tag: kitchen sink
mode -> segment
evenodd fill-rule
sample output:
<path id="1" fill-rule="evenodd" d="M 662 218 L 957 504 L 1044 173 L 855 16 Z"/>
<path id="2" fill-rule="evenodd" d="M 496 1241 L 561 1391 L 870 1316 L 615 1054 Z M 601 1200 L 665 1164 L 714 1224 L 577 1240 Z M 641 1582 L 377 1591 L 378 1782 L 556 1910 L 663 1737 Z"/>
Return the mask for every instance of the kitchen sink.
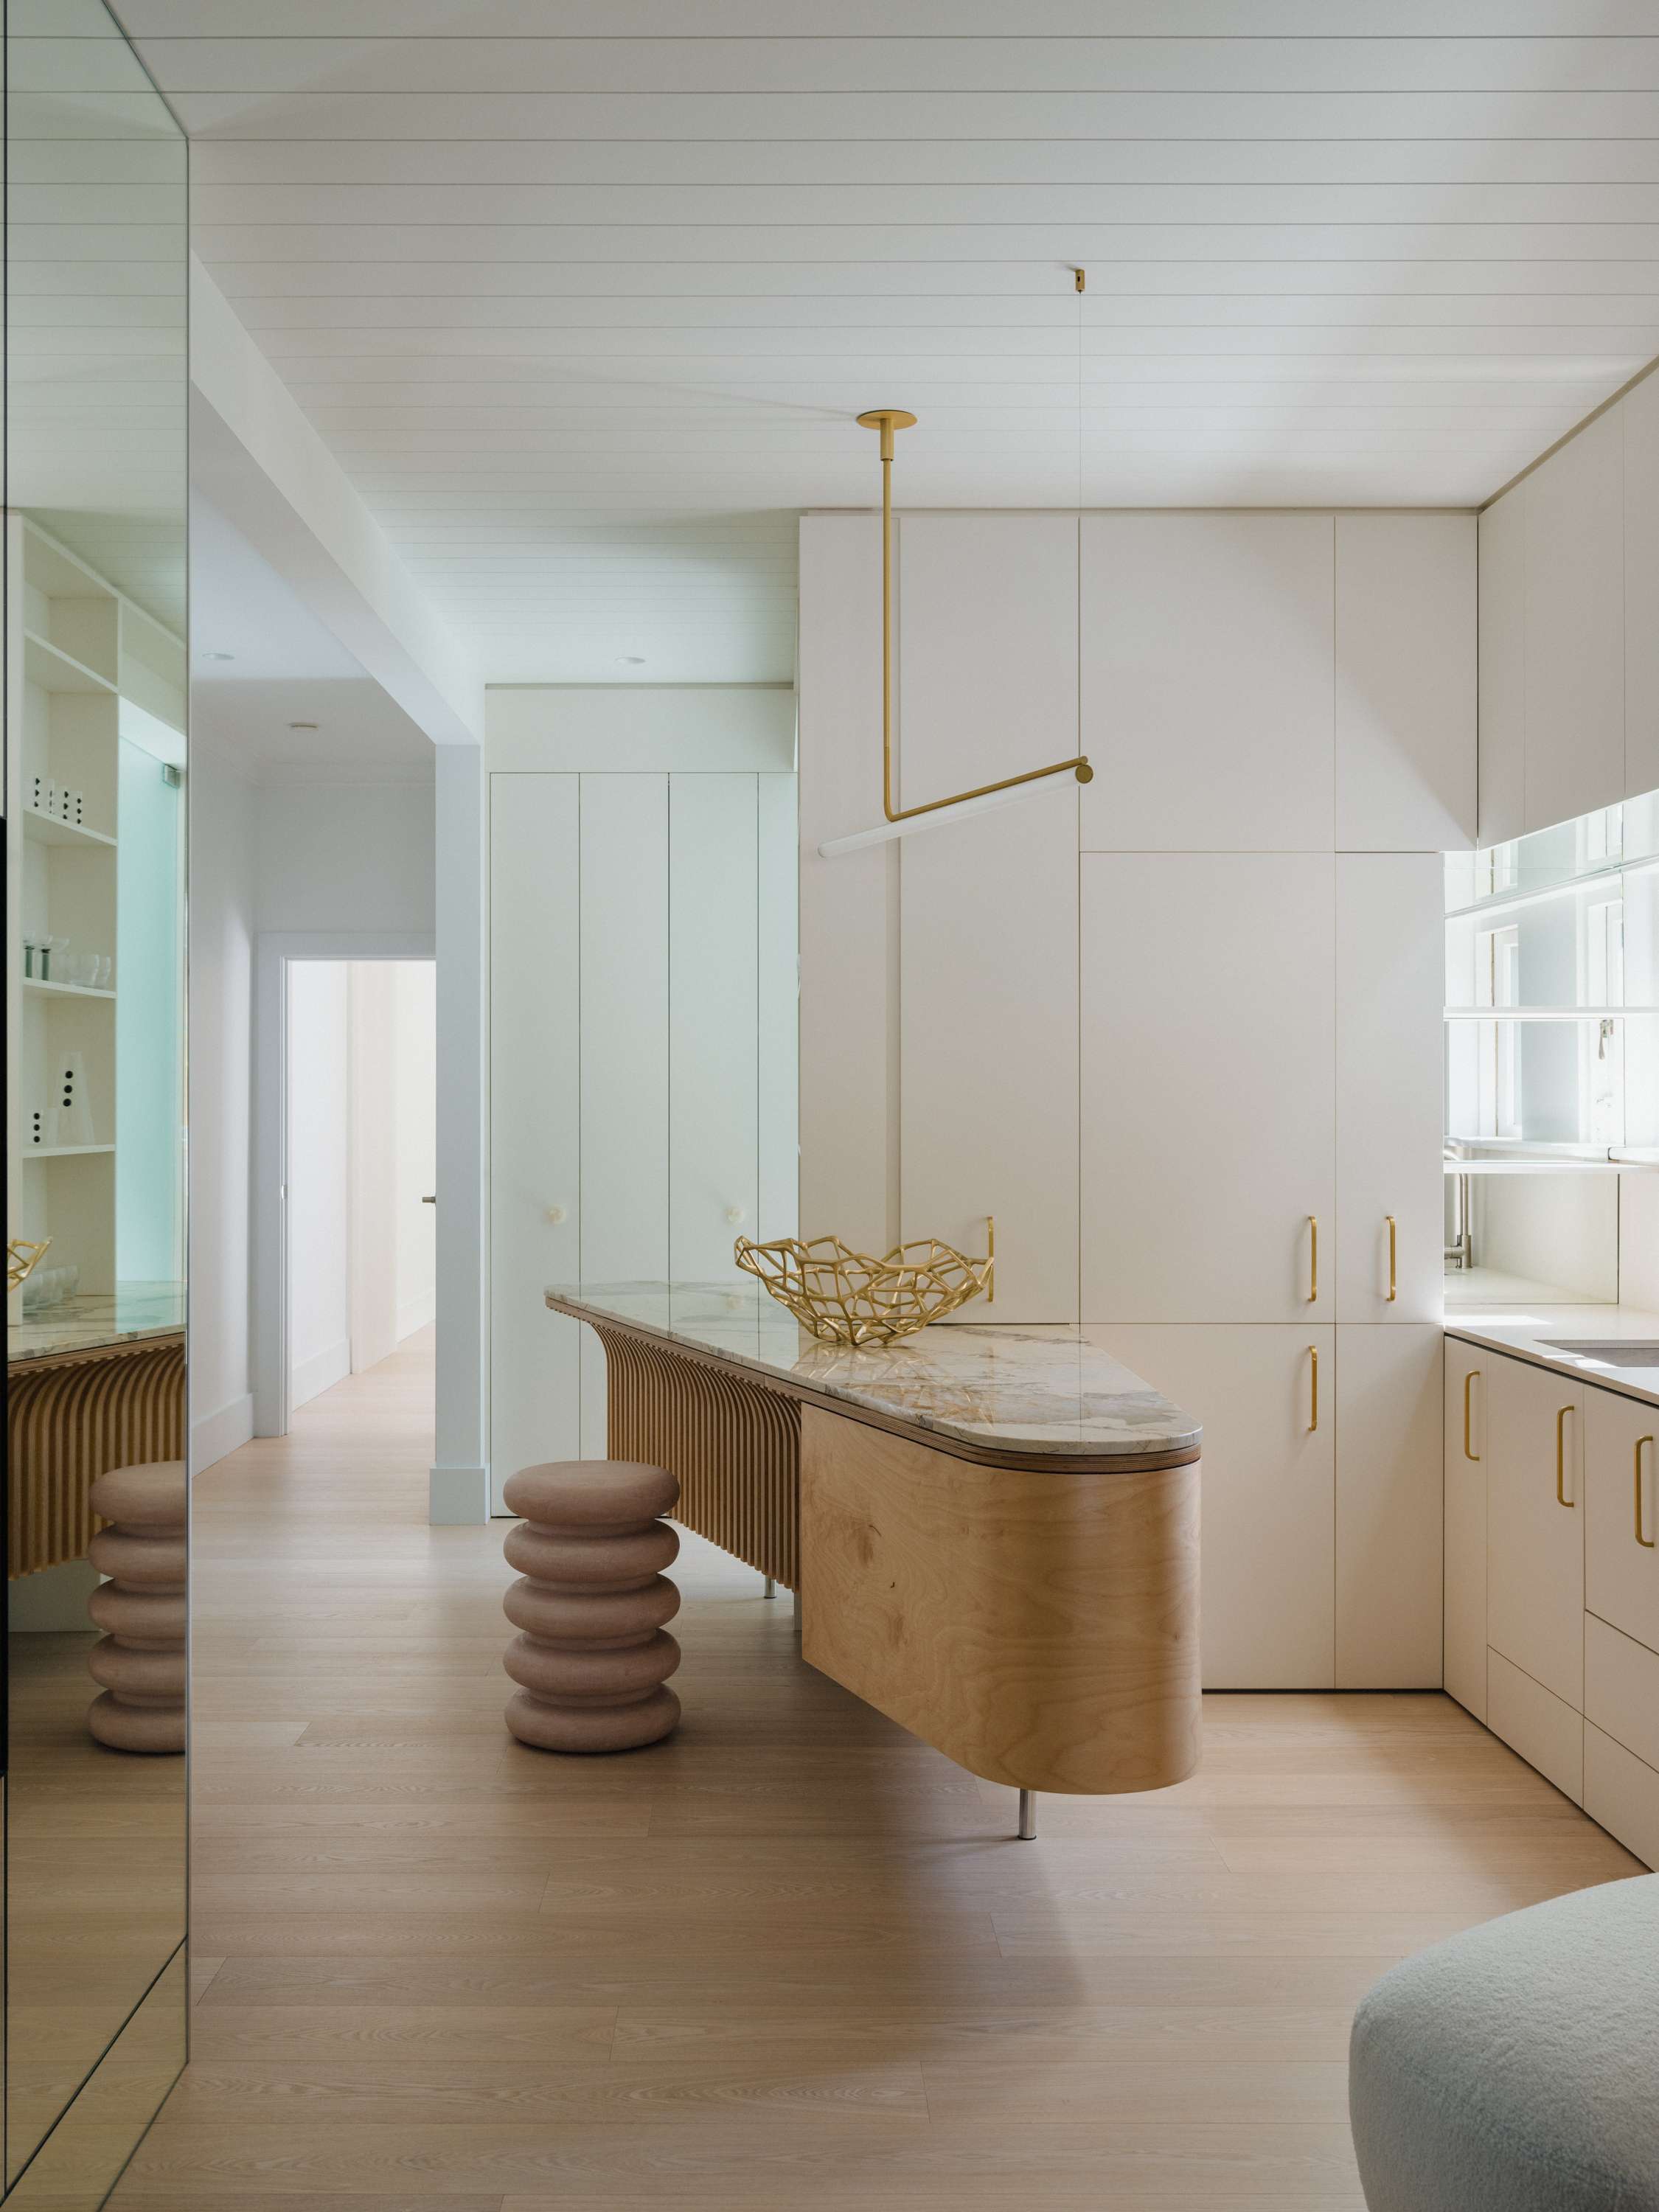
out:
<path id="1" fill-rule="evenodd" d="M 1631 1340 L 1607 1341 L 1591 1340 L 1538 1340 L 1548 1348 L 1555 1349 L 1607 1365 L 1635 1368 L 1659 1367 L 1659 1341 Z"/>

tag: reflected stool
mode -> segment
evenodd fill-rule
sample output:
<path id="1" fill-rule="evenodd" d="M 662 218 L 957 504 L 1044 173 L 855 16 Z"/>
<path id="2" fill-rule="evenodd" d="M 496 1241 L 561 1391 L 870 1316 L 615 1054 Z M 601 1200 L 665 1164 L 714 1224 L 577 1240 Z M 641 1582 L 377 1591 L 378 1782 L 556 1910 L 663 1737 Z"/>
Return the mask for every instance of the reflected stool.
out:
<path id="1" fill-rule="evenodd" d="M 89 1708 L 87 1724 L 94 1739 L 108 1747 L 146 1753 L 183 1753 L 186 1741 L 187 1486 L 185 1462 L 179 1460 L 129 1466 L 103 1473 L 91 1486 L 88 1499 L 94 1513 L 113 1524 L 93 1536 L 88 1554 L 94 1570 L 111 1578 L 94 1591 L 88 1603 L 92 1622 L 106 1632 L 88 1656 L 89 1672 L 103 1690 Z"/>
<path id="2" fill-rule="evenodd" d="M 505 1484 L 504 1502 L 524 1520 L 504 1540 L 506 1561 L 520 1571 L 503 1598 L 506 1616 L 521 1632 L 505 1654 L 504 1668 L 520 1686 L 505 1709 L 508 1730 L 529 1746 L 570 1753 L 633 1749 L 659 1741 L 677 1726 L 681 1705 L 665 1681 L 680 1664 L 680 1648 L 664 1626 L 679 1610 L 679 1592 L 663 1572 L 678 1555 L 678 1533 L 660 1518 L 678 1503 L 678 1480 L 664 1469 L 637 1462 L 604 1460 L 547 1463 L 522 1469 Z"/>

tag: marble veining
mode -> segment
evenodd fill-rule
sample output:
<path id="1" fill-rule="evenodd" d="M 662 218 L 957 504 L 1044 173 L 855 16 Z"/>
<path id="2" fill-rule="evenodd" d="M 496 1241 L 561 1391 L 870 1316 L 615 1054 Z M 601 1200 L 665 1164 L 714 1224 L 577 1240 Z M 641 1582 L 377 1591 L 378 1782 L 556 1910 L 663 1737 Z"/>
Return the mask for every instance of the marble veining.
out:
<path id="1" fill-rule="evenodd" d="M 892 1344 L 853 1348 L 820 1343 L 757 1284 L 635 1282 L 550 1287 L 549 1307 L 590 1322 L 617 1321 L 643 1333 L 689 1346 L 969 1443 L 1063 1455 L 1097 1457 L 1197 1448 L 1202 1433 L 1199 1424 L 1075 1328 L 953 1323 L 935 1325 Z"/>
<path id="2" fill-rule="evenodd" d="M 182 1287 L 173 1284 L 125 1285 L 115 1294 L 81 1294 L 8 1324 L 8 1365 L 15 1366 L 33 1359 L 110 1348 L 179 1333 L 185 1326 L 185 1300 Z"/>

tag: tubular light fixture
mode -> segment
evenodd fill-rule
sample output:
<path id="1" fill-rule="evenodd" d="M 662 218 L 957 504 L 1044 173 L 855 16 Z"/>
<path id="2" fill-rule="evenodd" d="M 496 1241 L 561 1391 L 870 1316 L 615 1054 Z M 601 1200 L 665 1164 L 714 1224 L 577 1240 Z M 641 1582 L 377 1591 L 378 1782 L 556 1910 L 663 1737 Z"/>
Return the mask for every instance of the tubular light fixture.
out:
<path id="1" fill-rule="evenodd" d="M 917 830 L 957 821 L 1035 793 L 1035 787 L 1050 777 L 1071 773 L 1080 785 L 1091 781 L 1093 772 L 1086 757 L 1080 756 L 907 809 L 894 806 L 892 782 L 892 534 L 891 478 L 895 431 L 915 424 L 915 416 L 899 409 L 878 409 L 859 415 L 859 424 L 879 430 L 883 484 L 882 526 L 882 702 L 884 823 L 873 829 L 823 841 L 817 848 L 826 858 L 899 838 Z"/>

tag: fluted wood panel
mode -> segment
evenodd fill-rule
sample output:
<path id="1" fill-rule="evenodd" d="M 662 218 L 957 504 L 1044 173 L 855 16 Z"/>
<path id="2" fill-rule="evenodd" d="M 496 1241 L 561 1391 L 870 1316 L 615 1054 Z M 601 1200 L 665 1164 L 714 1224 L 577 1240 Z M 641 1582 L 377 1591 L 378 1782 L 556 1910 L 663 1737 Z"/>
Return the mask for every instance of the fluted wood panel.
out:
<path id="1" fill-rule="evenodd" d="M 675 1519 L 788 1589 L 799 1588 L 799 1489 L 800 1404 L 791 1397 L 749 1383 L 733 1371 L 677 1356 L 671 1348 L 596 1326 L 607 1356 L 609 1455 L 651 1462 L 675 1474 L 681 1486 Z"/>
<path id="2" fill-rule="evenodd" d="M 89 1506 L 90 1486 L 100 1474 L 117 1467 L 183 1458 L 185 1446 L 185 1355 L 182 1335 L 123 1350 L 14 1365 L 8 1375 L 8 1575 L 12 1579 L 83 1557 L 101 1522 Z"/>

